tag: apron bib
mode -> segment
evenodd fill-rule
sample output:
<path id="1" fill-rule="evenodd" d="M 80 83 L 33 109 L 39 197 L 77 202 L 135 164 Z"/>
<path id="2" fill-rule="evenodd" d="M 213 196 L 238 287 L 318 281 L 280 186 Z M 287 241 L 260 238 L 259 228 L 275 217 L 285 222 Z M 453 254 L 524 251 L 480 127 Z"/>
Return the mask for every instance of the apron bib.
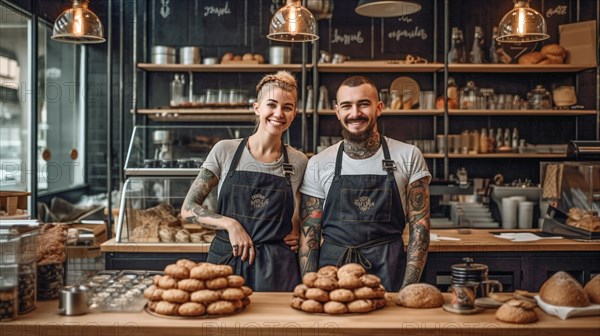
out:
<path id="1" fill-rule="evenodd" d="M 292 171 L 285 146 L 282 146 L 284 177 L 259 172 L 241 171 L 236 170 L 242 154 L 249 138 L 244 138 L 238 147 L 218 197 L 218 213 L 235 219 L 241 224 L 252 239 L 255 251 L 255 258 L 253 266 L 239 257 L 233 257 L 231 243 L 226 230 L 218 230 L 217 235 L 210 247 L 208 257 L 208 262 L 219 264 L 227 264 L 233 267 L 234 273 L 245 277 L 246 285 L 257 291 L 293 291 L 294 287 L 300 282 L 299 266 L 296 254 L 283 242 L 283 238 L 292 230 L 292 217 L 294 209 L 294 198 L 290 175 Z"/>
<path id="2" fill-rule="evenodd" d="M 319 257 L 319 267 L 327 265 L 341 266 L 348 263 L 357 263 L 362 265 L 367 271 L 380 277 L 387 291 L 395 291 L 399 290 L 403 280 L 406 258 L 402 236 L 405 225 L 405 215 L 393 172 L 395 165 L 391 159 L 386 141 L 382 135 L 381 140 L 384 156 L 382 161 L 383 169 L 387 171 L 387 175 L 341 175 L 344 143 L 341 143 L 337 154 L 335 172 L 331 187 L 328 193 L 323 213 L 323 240 Z"/>

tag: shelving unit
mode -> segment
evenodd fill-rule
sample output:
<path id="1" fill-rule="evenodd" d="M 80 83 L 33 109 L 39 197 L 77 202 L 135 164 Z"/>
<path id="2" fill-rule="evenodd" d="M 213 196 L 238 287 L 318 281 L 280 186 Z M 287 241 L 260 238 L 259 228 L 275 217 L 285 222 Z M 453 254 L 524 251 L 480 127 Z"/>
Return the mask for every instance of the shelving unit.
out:
<path id="1" fill-rule="evenodd" d="M 278 70 L 286 70 L 294 72 L 302 71 L 302 64 L 284 64 L 280 65 L 266 64 L 231 63 L 225 64 L 214 64 L 210 65 L 198 64 L 185 65 L 181 64 L 160 64 L 138 63 L 137 67 L 143 70 L 155 72 L 203 72 L 207 73 L 230 72 L 254 72 L 258 73 L 263 72 L 274 72 Z M 310 69 L 311 65 L 307 65 L 307 68 Z"/>

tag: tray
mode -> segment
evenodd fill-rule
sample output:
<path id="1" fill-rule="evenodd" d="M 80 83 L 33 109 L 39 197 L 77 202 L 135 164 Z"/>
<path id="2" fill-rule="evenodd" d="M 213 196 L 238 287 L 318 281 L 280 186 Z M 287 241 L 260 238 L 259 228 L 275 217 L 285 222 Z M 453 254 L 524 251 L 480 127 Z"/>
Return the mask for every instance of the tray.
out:
<path id="1" fill-rule="evenodd" d="M 248 305 L 232 313 L 228 314 L 211 315 L 207 314 L 198 316 L 189 317 L 185 316 L 173 315 L 165 315 L 154 312 L 149 309 L 147 305 L 143 309 L 150 315 L 162 318 L 180 320 L 186 320 L 207 319 L 211 319 L 225 317 L 235 315 L 243 312 L 247 310 Z"/>
<path id="2" fill-rule="evenodd" d="M 543 231 L 568 238 L 592 240 L 600 240 L 600 232 L 593 232 L 574 227 L 560 222 L 554 219 L 550 218 L 545 218 L 543 224 Z"/>

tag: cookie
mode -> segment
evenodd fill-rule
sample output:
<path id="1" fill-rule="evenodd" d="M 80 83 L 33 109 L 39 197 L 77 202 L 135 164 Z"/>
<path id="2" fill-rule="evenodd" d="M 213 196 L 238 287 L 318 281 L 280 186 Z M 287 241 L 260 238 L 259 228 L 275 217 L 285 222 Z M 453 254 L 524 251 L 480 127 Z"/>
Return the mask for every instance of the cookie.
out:
<path id="1" fill-rule="evenodd" d="M 154 311 L 159 314 L 166 315 L 176 315 L 178 312 L 179 304 L 166 301 L 161 301 L 157 303 Z"/>
<path id="2" fill-rule="evenodd" d="M 349 313 L 362 313 L 371 311 L 375 309 L 375 307 L 373 301 L 366 299 L 360 299 L 348 303 L 347 305 Z"/>
<path id="3" fill-rule="evenodd" d="M 330 314 L 343 314 L 348 312 L 348 308 L 347 308 L 346 304 L 334 301 L 326 302 L 323 306 L 324 312 Z"/>
<path id="4" fill-rule="evenodd" d="M 247 297 L 251 295 L 252 295 L 253 292 L 251 288 L 247 286 L 242 286 L 241 288 L 244 293 L 245 296 Z"/>
<path id="5" fill-rule="evenodd" d="M 185 291 L 178 289 L 168 289 L 170 290 L 165 290 L 162 294 L 162 299 L 165 301 L 176 303 L 184 303 L 190 300 L 190 295 Z"/>
<path id="6" fill-rule="evenodd" d="M 239 288 L 225 288 L 221 293 L 221 299 L 228 300 L 240 300 L 244 298 L 245 296 L 243 291 Z"/>
<path id="7" fill-rule="evenodd" d="M 338 289 L 334 290 L 329 293 L 329 296 L 332 301 L 343 302 L 343 303 L 348 302 L 354 301 L 356 298 L 352 290 L 341 288 L 343 289 Z"/>
<path id="8" fill-rule="evenodd" d="M 197 266 L 197 263 L 187 259 L 181 259 L 176 262 L 176 265 L 185 267 L 186 268 L 189 270 Z"/>
<path id="9" fill-rule="evenodd" d="M 177 265 L 176 264 L 172 264 L 165 267 L 164 273 L 171 276 L 172 277 L 178 279 L 187 279 L 189 276 L 189 271 L 186 267 Z"/>
<path id="10" fill-rule="evenodd" d="M 314 287 L 324 290 L 329 291 L 333 290 L 338 288 L 338 282 L 335 278 L 331 277 L 318 277 L 314 282 Z"/>
<path id="11" fill-rule="evenodd" d="M 373 302 L 375 310 L 376 309 L 377 309 L 385 307 L 387 304 L 387 300 L 384 298 L 378 298 L 376 299 L 372 299 L 371 301 Z"/>
<path id="12" fill-rule="evenodd" d="M 216 276 L 215 270 L 213 269 L 213 265 L 209 263 L 200 263 L 195 267 L 190 270 L 190 278 L 201 280 L 207 280 L 215 278 Z"/>
<path id="13" fill-rule="evenodd" d="M 209 280 L 208 279 L 205 283 L 206 288 L 211 289 L 219 289 L 226 288 L 228 284 L 227 278 L 223 277 L 218 277 L 220 278 L 216 278 Z"/>
<path id="14" fill-rule="evenodd" d="M 151 300 L 147 302 L 147 306 L 150 311 L 155 311 L 155 309 L 159 301 L 151 301 Z"/>
<path id="15" fill-rule="evenodd" d="M 178 289 L 183 290 L 189 292 L 194 292 L 198 290 L 205 289 L 205 284 L 203 281 L 195 279 L 183 279 L 178 282 Z"/>
<path id="16" fill-rule="evenodd" d="M 338 268 L 335 266 L 334 266 L 328 265 L 330 266 L 325 266 L 319 269 L 317 273 L 318 276 L 323 277 L 337 277 Z"/>
<path id="17" fill-rule="evenodd" d="M 245 284 L 245 280 L 242 276 L 236 275 L 231 275 L 227 276 L 228 287 L 233 287 L 237 288 L 242 286 Z"/>
<path id="18" fill-rule="evenodd" d="M 312 313 L 321 313 L 325 310 L 323 310 L 323 306 L 320 302 L 313 300 L 305 300 L 301 305 L 301 310 Z"/>
<path id="19" fill-rule="evenodd" d="M 220 292 L 207 289 L 203 289 L 205 290 L 200 290 L 192 293 L 191 296 L 191 301 L 196 302 L 203 303 L 208 304 L 206 303 L 211 303 L 219 300 L 220 298 Z"/>
<path id="20" fill-rule="evenodd" d="M 162 294 L 164 290 L 155 286 L 156 285 L 152 285 L 144 290 L 144 297 L 149 300 L 154 301 L 162 301 Z"/>
<path id="21" fill-rule="evenodd" d="M 168 275 L 164 275 L 158 280 L 158 284 L 159 288 L 166 289 L 176 289 L 178 286 L 178 281 L 174 278 Z"/>
<path id="22" fill-rule="evenodd" d="M 308 288 L 306 291 L 305 295 L 307 299 L 321 302 L 325 302 L 329 301 L 329 296 L 328 292 L 322 289 L 318 288 Z"/>
<path id="23" fill-rule="evenodd" d="M 291 304 L 291 307 L 295 309 L 301 310 L 301 306 L 302 304 L 305 300 L 301 298 L 297 297 L 293 297 L 290 304 Z"/>
<path id="24" fill-rule="evenodd" d="M 158 275 L 154 275 L 153 280 L 153 284 L 157 286 L 158 286 L 159 282 L 159 281 L 162 277 L 162 275 L 156 274 Z"/>
<path id="25" fill-rule="evenodd" d="M 361 281 L 363 286 L 370 287 L 375 288 L 373 287 L 378 287 L 381 283 L 381 281 L 379 277 L 375 275 L 371 274 L 365 274 L 360 277 L 360 281 Z"/>
<path id="26" fill-rule="evenodd" d="M 216 277 L 225 277 L 225 278 L 233 274 L 233 270 L 231 266 L 227 265 L 212 265 L 212 270 L 214 273 Z"/>
<path id="27" fill-rule="evenodd" d="M 353 289 L 363 287 L 363 284 L 360 278 L 350 275 L 345 275 L 338 279 L 338 285 L 340 288 L 349 289 Z"/>
<path id="28" fill-rule="evenodd" d="M 243 301 L 240 299 L 236 299 L 238 300 L 232 300 L 228 301 L 231 302 L 234 306 L 235 311 L 237 311 L 243 308 L 244 306 Z"/>
<path id="29" fill-rule="evenodd" d="M 207 306 L 207 313 L 211 315 L 219 315 L 230 314 L 234 312 L 235 308 L 234 304 L 228 301 L 227 301 L 220 300 L 215 302 L 211 303 Z"/>
<path id="30" fill-rule="evenodd" d="M 351 264 L 347 264 L 340 267 L 337 273 L 338 278 L 341 278 L 347 275 L 351 275 L 358 278 L 365 274 L 366 273 L 365 269 L 361 265 L 354 263 L 349 263 Z"/>
<path id="31" fill-rule="evenodd" d="M 318 276 L 316 272 L 309 272 L 304 275 L 302 280 L 303 284 L 307 286 L 308 287 L 314 287 L 314 282 L 317 280 Z"/>
<path id="32" fill-rule="evenodd" d="M 306 292 L 308 289 L 308 287 L 307 286 L 303 284 L 300 284 L 296 286 L 294 290 L 294 296 L 304 299 L 306 299 Z"/>
<path id="33" fill-rule="evenodd" d="M 178 314 L 182 316 L 191 316 L 189 317 L 205 315 L 204 314 L 206 313 L 206 308 L 203 304 L 195 302 L 187 302 L 178 307 Z"/>

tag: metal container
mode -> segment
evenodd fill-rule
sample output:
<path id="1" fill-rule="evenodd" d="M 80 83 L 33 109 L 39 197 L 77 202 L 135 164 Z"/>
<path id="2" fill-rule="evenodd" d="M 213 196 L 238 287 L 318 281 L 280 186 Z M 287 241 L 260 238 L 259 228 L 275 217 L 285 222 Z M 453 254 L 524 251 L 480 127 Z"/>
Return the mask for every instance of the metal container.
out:
<path id="1" fill-rule="evenodd" d="M 201 60 L 201 51 L 200 47 L 187 46 L 185 47 L 180 48 L 179 52 L 180 58 L 180 64 L 200 64 Z"/>
<path id="2" fill-rule="evenodd" d="M 59 303 L 59 308 L 58 310 L 59 314 L 69 316 L 86 314 L 89 310 L 87 301 L 88 297 L 88 288 L 84 286 L 65 286 L 60 290 Z"/>
<path id="3" fill-rule="evenodd" d="M 166 46 L 152 46 L 151 61 L 154 64 L 172 64 L 176 63 L 176 52 L 175 48 Z"/>
<path id="4" fill-rule="evenodd" d="M 204 58 L 202 63 L 205 65 L 211 65 L 218 64 L 218 59 L 215 57 L 208 57 Z"/>
<path id="5" fill-rule="evenodd" d="M 269 50 L 269 63 L 272 64 L 290 64 L 291 62 L 291 47 L 287 46 L 271 46 Z"/>

